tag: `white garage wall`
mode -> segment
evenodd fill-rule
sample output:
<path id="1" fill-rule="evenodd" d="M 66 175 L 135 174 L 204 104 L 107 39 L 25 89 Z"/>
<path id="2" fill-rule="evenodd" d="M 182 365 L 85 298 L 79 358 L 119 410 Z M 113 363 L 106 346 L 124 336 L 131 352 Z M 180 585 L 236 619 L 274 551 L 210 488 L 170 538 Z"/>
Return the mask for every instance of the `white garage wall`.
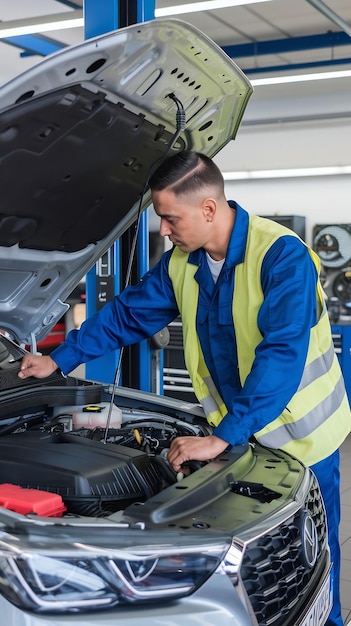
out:
<path id="1" fill-rule="evenodd" d="M 335 177 L 327 177 L 282 179 L 265 181 L 239 181 L 226 184 L 226 198 L 235 200 L 250 213 L 265 215 L 303 215 L 306 219 L 306 242 L 311 244 L 313 225 L 318 224 L 351 223 L 351 178 L 343 176 Z"/>

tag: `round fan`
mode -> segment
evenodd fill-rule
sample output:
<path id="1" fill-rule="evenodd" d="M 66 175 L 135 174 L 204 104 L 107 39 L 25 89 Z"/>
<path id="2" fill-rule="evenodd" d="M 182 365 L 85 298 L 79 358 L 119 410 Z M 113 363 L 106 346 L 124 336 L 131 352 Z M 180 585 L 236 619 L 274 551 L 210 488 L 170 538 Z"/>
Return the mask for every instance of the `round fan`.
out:
<path id="1" fill-rule="evenodd" d="M 334 295 L 338 297 L 341 302 L 347 306 L 351 306 L 351 266 L 338 273 L 333 283 L 333 289 Z"/>
<path id="2" fill-rule="evenodd" d="M 338 268 L 347 265 L 351 258 L 351 225 L 327 225 L 321 228 L 314 236 L 313 246 L 321 260 L 322 264 L 326 267 L 333 268 Z"/>

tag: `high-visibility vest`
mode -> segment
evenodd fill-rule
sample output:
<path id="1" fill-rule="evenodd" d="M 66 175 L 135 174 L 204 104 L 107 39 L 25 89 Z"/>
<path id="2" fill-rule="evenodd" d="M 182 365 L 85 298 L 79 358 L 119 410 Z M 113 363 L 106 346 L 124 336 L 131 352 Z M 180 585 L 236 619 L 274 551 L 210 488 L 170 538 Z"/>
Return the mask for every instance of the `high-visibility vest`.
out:
<path id="1" fill-rule="evenodd" d="M 334 350 L 329 320 L 324 300 L 322 288 L 318 280 L 316 294 L 319 310 L 319 322 L 310 330 L 310 341 L 304 369 L 298 390 L 291 399 L 282 414 L 275 418 L 262 429 L 254 434 L 257 440 L 264 446 L 284 449 L 307 465 L 312 465 L 327 457 L 339 447 L 350 431 L 351 421 L 350 409 L 338 360 Z M 260 280 L 262 262 L 267 251 L 278 238 L 285 234 L 296 236 L 291 231 L 269 220 L 263 220 L 257 216 L 251 216 L 244 262 L 236 265 L 233 304 L 233 320 L 236 338 L 240 380 L 243 386 L 251 369 L 255 356 L 255 349 L 262 339 L 257 323 L 257 316 L 264 297 Z M 196 329 L 196 317 L 199 287 L 194 277 L 198 267 L 188 262 L 188 255 L 175 247 L 170 259 L 169 271 L 182 321 L 185 362 L 197 397 L 204 409 L 208 422 L 213 426 L 217 426 L 228 411 L 212 380 L 204 359 Z M 319 257 L 307 247 L 318 272 L 320 268 Z"/>

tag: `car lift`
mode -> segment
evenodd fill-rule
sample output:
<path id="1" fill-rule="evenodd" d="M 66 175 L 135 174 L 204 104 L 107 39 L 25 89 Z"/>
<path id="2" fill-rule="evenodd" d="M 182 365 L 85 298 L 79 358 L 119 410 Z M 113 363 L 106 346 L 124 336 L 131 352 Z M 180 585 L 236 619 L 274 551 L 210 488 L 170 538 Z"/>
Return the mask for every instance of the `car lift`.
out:
<path id="1" fill-rule="evenodd" d="M 86 291 L 87 317 L 94 315 L 105 303 L 110 300 L 124 288 L 122 277 L 125 273 L 122 259 L 128 258 L 131 244 L 133 227 L 130 228 L 103 256 L 86 277 Z M 154 18 L 155 6 L 155 0 L 84 0 L 84 35 L 86 39 L 136 23 L 150 20 Z M 148 391 L 155 391 L 159 393 L 163 391 L 162 361 L 156 353 L 161 351 L 153 349 L 148 341 L 144 340 L 137 345 L 125 349 L 123 357 L 121 384 Z M 110 383 L 114 381 L 115 372 L 118 365 L 119 351 L 115 351 L 86 364 L 86 378 Z M 148 270 L 149 259 L 148 220 L 147 210 L 141 216 L 139 229 L 137 251 L 137 276 L 133 276 L 134 282 Z"/>

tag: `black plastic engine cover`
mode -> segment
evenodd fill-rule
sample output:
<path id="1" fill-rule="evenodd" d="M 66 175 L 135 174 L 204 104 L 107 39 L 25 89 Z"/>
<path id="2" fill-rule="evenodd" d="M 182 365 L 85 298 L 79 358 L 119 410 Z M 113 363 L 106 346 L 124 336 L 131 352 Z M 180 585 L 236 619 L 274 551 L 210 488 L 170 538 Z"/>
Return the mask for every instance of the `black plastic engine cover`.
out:
<path id="1" fill-rule="evenodd" d="M 97 515 L 120 509 L 135 501 L 142 501 L 158 492 L 161 488 L 161 480 L 158 469 L 144 452 L 114 444 L 106 444 L 99 441 L 87 439 L 71 434 L 48 435 L 38 431 L 34 431 L 3 436 L 0 440 L 0 483 L 10 483 L 24 487 L 38 489 L 61 495 L 69 512 L 88 515 Z"/>

